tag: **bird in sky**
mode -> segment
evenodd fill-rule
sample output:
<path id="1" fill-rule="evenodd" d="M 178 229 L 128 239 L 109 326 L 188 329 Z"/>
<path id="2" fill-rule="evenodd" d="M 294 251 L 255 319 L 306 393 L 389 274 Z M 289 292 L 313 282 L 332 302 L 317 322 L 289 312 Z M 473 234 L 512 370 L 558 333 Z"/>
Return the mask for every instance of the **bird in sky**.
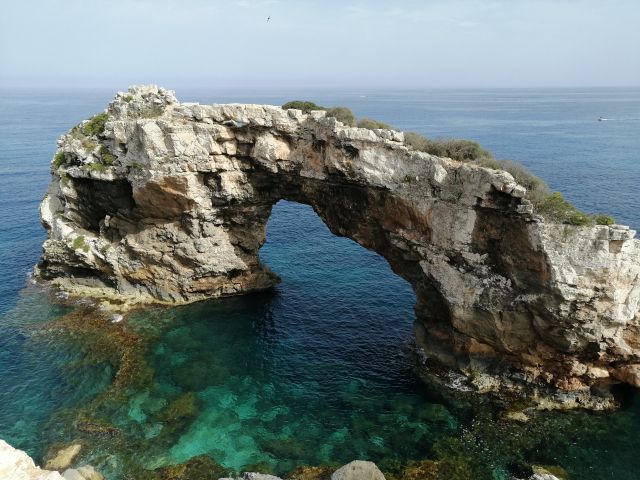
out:
<path id="1" fill-rule="evenodd" d="M 268 23 L 270 21 L 271 17 L 269 16 L 268 15 L 267 22 Z"/>

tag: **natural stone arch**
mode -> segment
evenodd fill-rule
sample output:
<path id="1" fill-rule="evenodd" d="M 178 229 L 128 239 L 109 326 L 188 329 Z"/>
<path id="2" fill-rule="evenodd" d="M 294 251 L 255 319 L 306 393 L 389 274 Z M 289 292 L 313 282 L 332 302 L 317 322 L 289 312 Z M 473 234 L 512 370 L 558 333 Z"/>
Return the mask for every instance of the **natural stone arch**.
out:
<path id="1" fill-rule="evenodd" d="M 640 243 L 626 226 L 577 227 L 543 222 L 523 197 L 525 192 L 508 173 L 439 158 L 405 147 L 402 132 L 350 128 L 320 112 L 305 113 L 271 106 L 179 104 L 170 91 L 142 86 L 117 96 L 109 106 L 104 132 L 98 137 L 86 138 L 78 127 L 62 138 L 53 180 L 40 210 L 49 234 L 38 273 L 73 293 L 132 303 L 157 302 L 180 303 L 268 288 L 278 279 L 260 264 L 258 254 L 272 205 L 281 198 L 311 205 L 333 233 L 352 239 L 386 258 L 395 272 L 411 283 L 417 296 L 418 342 L 431 358 L 471 375 L 481 387 L 516 384 L 484 374 L 511 372 L 510 378 L 572 392 L 568 399 L 602 406 L 590 397 L 590 386 L 610 384 L 613 378 L 640 385 L 640 279 Z"/>

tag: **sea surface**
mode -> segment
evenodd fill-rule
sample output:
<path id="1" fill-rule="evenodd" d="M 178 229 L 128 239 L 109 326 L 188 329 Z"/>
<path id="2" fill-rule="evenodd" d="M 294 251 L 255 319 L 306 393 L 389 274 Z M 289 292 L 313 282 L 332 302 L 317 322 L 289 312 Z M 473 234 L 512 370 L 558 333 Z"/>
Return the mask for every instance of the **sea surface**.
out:
<path id="1" fill-rule="evenodd" d="M 115 400 L 100 404 L 101 395 L 111 387 L 115 368 L 49 325 L 71 311 L 31 284 L 28 277 L 39 257 L 45 234 L 38 217 L 38 206 L 50 179 L 49 163 L 61 133 L 104 108 L 115 91 L 89 90 L 0 90 L 0 405 L 0 437 L 41 460 L 53 443 L 86 442 L 83 459 L 99 466 L 110 479 L 124 478 L 128 467 L 151 468 L 182 462 L 206 454 L 231 472 L 252 468 L 284 474 L 300 465 L 339 464 L 357 458 L 374 460 L 391 473 L 413 460 L 439 459 L 481 478 L 505 479 L 532 464 L 559 465 L 575 480 L 640 479 L 640 397 L 631 393 L 620 411 L 604 414 L 577 412 L 540 414 L 526 424 L 501 422 L 493 406 L 484 401 L 459 401 L 420 381 L 413 372 L 412 335 L 414 294 L 408 284 L 393 273 L 384 259 L 349 240 L 332 235 L 309 206 L 283 201 L 274 207 L 261 257 L 283 280 L 275 291 L 169 309 L 149 308 L 130 317 L 126 328 L 146 339 L 141 355 L 148 369 L 144 382 L 122 389 Z M 474 138 L 497 156 L 521 162 L 584 211 L 610 213 L 619 222 L 640 229 L 640 89 L 538 90 L 320 91 L 186 90 L 176 92 L 181 101 L 281 104 L 292 99 L 308 99 L 327 106 L 345 105 L 361 117 L 370 117 L 433 137 Z M 88 437 L 78 429 L 78 410 L 118 430 L 118 440 Z M 167 410 L 182 412 L 173 423 L 167 421 Z"/>

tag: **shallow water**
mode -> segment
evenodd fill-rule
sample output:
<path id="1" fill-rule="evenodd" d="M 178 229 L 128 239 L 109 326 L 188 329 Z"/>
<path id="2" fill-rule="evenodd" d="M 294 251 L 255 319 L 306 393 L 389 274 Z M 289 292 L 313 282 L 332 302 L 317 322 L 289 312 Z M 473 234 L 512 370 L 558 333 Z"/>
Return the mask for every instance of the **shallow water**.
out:
<path id="1" fill-rule="evenodd" d="M 636 394 L 622 410 L 608 415 L 545 413 L 526 425 L 499 423 L 491 405 L 447 401 L 413 375 L 411 351 L 414 294 L 406 283 L 392 273 L 384 260 L 349 240 L 333 236 L 309 207 L 288 202 L 278 203 L 270 220 L 261 259 L 284 279 L 276 291 L 170 309 L 151 309 L 134 315 L 127 327 L 149 339 L 143 356 L 150 368 L 144 382 L 122 390 L 116 401 L 90 401 L 108 387 L 115 370 L 107 363 L 95 360 L 67 335 L 47 328 L 50 321 L 69 311 L 51 303 L 45 294 L 32 287 L 23 290 L 29 270 L 37 260 L 44 235 L 37 218 L 37 206 L 49 180 L 48 164 L 58 135 L 105 104 L 113 92 L 0 93 L 0 191 L 2 283 L 0 293 L 0 437 L 40 458 L 51 443 L 90 439 L 96 447 L 83 453 L 84 459 L 100 465 L 111 478 L 118 478 L 129 461 L 150 467 L 184 461 L 206 453 L 232 471 L 254 466 L 282 474 L 301 464 L 339 463 L 356 458 L 370 458 L 390 470 L 411 459 L 444 458 L 469 464 L 480 478 L 503 478 L 530 463 L 560 464 L 576 479 L 638 479 L 640 404 Z M 577 91 L 410 92 L 400 94 L 347 92 L 283 93 L 185 92 L 182 100 L 280 102 L 296 97 L 311 98 L 321 103 L 349 105 L 357 112 L 429 134 L 474 137 L 501 156 L 520 159 L 587 211 L 608 211 L 633 226 L 640 227 L 635 186 L 640 178 L 640 122 L 625 120 L 640 110 L 639 90 Z M 80 410 L 121 430 L 117 440 L 83 436 L 74 423 Z M 178 421 L 167 421 L 167 411 L 180 411 Z M 621 120 L 597 123 L 600 114 Z"/>

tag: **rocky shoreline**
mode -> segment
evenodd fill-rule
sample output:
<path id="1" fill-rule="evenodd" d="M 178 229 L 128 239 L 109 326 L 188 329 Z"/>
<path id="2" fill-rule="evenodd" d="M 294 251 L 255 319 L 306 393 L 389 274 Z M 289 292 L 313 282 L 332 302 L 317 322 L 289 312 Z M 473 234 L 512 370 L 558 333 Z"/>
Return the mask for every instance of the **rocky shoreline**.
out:
<path id="1" fill-rule="evenodd" d="M 4 480 L 104 480 L 103 476 L 90 465 L 84 465 L 71 468 L 74 459 L 80 449 L 80 445 L 72 445 L 60 451 L 55 458 L 51 459 L 44 469 L 36 466 L 33 460 L 24 452 L 14 448 L 5 441 L 0 439 L 0 477 Z M 333 471 L 329 468 L 317 467 L 312 467 L 300 469 L 297 474 L 285 480 L 388 480 L 374 462 L 355 460 Z M 435 480 L 439 477 L 435 462 L 425 462 L 419 467 L 413 467 L 408 473 L 407 480 Z M 245 472 L 238 476 L 232 477 L 219 477 L 219 480 L 284 480 L 274 475 L 252 472 Z M 537 471 L 526 480 L 562 480 L 541 467 L 533 468 Z M 190 479 L 188 472 L 183 469 L 179 476 L 170 476 L 172 480 Z M 198 478 L 215 480 L 216 476 L 212 470 Z M 511 480 L 520 480 L 512 476 Z"/>

